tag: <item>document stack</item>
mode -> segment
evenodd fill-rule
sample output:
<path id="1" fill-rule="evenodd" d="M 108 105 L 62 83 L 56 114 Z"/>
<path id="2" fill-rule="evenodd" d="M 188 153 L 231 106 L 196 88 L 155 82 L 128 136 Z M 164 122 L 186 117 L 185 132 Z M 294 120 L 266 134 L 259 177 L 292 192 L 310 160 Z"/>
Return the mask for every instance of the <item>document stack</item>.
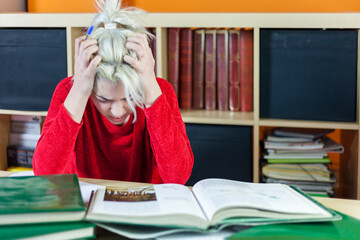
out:
<path id="1" fill-rule="evenodd" d="M 264 143 L 262 174 L 262 180 L 267 183 L 282 183 L 295 186 L 304 192 L 310 195 L 317 196 L 334 197 L 334 186 L 337 180 L 334 174 L 329 167 L 331 160 L 328 156 L 329 152 L 343 153 L 344 149 L 342 145 L 337 143 L 325 135 L 333 131 L 332 129 L 309 129 L 287 128 L 276 128 L 273 135 L 266 136 Z"/>
<path id="2" fill-rule="evenodd" d="M 32 168 L 32 159 L 34 150 L 38 141 L 40 137 L 41 127 L 41 117 L 39 116 L 11 115 L 9 145 L 7 149 L 7 157 L 9 169 L 7 170 L 17 171 L 24 168 Z"/>

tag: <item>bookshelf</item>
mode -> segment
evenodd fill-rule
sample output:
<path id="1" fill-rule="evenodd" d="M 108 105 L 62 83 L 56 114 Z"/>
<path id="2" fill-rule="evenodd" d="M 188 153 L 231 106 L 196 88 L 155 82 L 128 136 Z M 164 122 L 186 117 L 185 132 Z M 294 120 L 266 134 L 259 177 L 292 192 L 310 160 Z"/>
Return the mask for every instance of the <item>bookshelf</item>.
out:
<path id="1" fill-rule="evenodd" d="M 359 117 L 360 69 L 359 61 L 360 57 L 360 35 L 358 30 L 357 60 L 356 99 L 356 121 L 352 122 L 319 121 L 305 120 L 267 119 L 260 118 L 260 29 L 360 29 L 360 13 L 354 13 L 223 13 L 151 13 L 140 17 L 146 27 L 156 28 L 156 58 L 157 76 L 167 79 L 167 28 L 173 27 L 188 28 L 253 28 L 254 49 L 253 96 L 253 113 L 195 110 L 181 110 L 184 123 L 242 126 L 252 127 L 252 144 L 252 174 L 254 182 L 259 182 L 260 178 L 259 160 L 260 156 L 260 143 L 263 129 L 270 129 L 274 127 L 332 128 L 341 130 L 341 143 L 345 148 L 345 153 L 341 155 L 339 177 L 339 181 L 341 192 L 338 197 L 360 199 L 360 143 L 359 139 L 360 131 Z M 94 14 L 0 14 L 0 28 L 66 28 L 67 59 L 68 75 L 73 75 L 73 55 L 74 51 L 73 44 L 76 37 L 81 36 L 82 28 L 89 26 Z M 8 140 L 10 121 L 10 115 L 15 114 L 47 116 L 45 111 L 37 112 L 6 110 L 0 110 L 0 170 L 6 170 L 6 148 Z"/>

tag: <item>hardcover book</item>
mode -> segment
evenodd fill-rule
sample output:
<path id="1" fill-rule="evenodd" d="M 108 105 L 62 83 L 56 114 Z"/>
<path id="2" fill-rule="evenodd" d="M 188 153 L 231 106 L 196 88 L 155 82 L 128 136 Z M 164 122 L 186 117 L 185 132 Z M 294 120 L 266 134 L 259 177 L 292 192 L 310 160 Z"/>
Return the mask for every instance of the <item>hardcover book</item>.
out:
<path id="1" fill-rule="evenodd" d="M 0 225 L 55 222 L 81 221 L 85 215 L 85 206 L 81 196 L 77 175 L 71 174 L 61 174 L 59 175 L 27 176 L 21 177 L 6 177 L 0 178 Z"/>
<path id="2" fill-rule="evenodd" d="M 242 29 L 240 35 L 240 60 L 239 58 L 240 64 L 240 101 L 241 105 L 240 109 L 244 112 L 253 112 L 253 30 Z"/>
<path id="3" fill-rule="evenodd" d="M 179 98 L 179 60 L 180 54 L 179 56 L 180 46 L 180 28 L 169 28 L 168 31 L 168 80 L 169 82 L 173 87 L 175 91 L 177 97 Z"/>
<path id="4" fill-rule="evenodd" d="M 51 239 L 51 240 L 58 239 L 90 239 L 95 238 L 95 225 L 91 223 L 85 222 L 73 222 L 51 223 L 25 224 L 8 225 L 0 226 L 0 236 L 2 240 L 24 239 L 28 240 Z"/>
<path id="5" fill-rule="evenodd" d="M 228 61 L 228 54 L 229 50 L 228 43 L 228 30 L 225 29 L 217 31 L 217 63 L 217 105 L 219 110 L 223 110 L 225 111 L 229 110 L 229 103 L 228 105 L 229 97 L 229 87 L 228 70 L 229 66 Z"/>
<path id="6" fill-rule="evenodd" d="M 205 109 L 208 110 L 215 110 L 216 108 L 216 30 L 206 30 L 205 35 L 205 39 L 206 43 L 205 44 Z"/>
<path id="7" fill-rule="evenodd" d="M 298 190 L 282 184 L 272 184 L 250 183 L 221 179 L 204 179 L 195 184 L 192 189 L 178 184 L 169 184 L 149 185 L 141 187 L 121 189 L 117 187 L 108 186 L 97 190 L 91 199 L 86 219 L 100 226 L 128 237 L 134 237 L 125 231 L 130 225 L 138 226 L 138 233 L 145 226 L 160 227 L 158 235 L 165 230 L 174 229 L 209 231 L 216 231 L 226 226 L 237 225 L 253 225 L 274 223 L 320 221 L 332 221 L 342 219 L 339 215 L 321 205 Z"/>
<path id="8" fill-rule="evenodd" d="M 290 137 L 294 137 L 309 138 L 314 139 L 319 138 L 325 136 L 329 133 L 333 132 L 335 130 L 333 129 L 316 129 L 298 128 L 278 128 L 274 129 L 274 135 L 279 136 Z"/>
<path id="9" fill-rule="evenodd" d="M 195 30 L 194 33 L 194 50 L 193 73 L 193 109 L 204 109 L 204 79 L 205 45 L 205 30 L 201 29 L 199 30 Z"/>
<path id="10" fill-rule="evenodd" d="M 185 109 L 192 109 L 192 71 L 193 49 L 193 34 L 192 29 L 187 28 L 183 28 L 180 32 L 180 89 L 180 108 Z"/>
<path id="11" fill-rule="evenodd" d="M 240 111 L 240 55 L 240 30 L 234 29 L 229 31 L 229 109 L 232 111 Z"/>

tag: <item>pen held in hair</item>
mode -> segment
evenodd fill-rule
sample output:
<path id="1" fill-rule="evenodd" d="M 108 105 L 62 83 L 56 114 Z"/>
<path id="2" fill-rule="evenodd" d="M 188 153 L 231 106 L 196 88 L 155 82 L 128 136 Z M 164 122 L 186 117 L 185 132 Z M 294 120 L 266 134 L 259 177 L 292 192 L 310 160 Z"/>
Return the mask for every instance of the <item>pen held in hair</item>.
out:
<path id="1" fill-rule="evenodd" d="M 85 40 L 87 40 L 88 36 L 92 33 L 93 27 L 94 26 L 90 26 L 88 30 L 86 35 Z"/>

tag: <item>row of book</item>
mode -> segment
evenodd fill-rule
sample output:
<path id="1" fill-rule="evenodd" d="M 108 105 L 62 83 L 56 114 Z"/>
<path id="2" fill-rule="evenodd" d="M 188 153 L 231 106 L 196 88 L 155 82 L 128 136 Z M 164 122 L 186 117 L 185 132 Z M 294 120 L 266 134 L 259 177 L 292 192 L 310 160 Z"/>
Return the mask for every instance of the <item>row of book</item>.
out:
<path id="1" fill-rule="evenodd" d="M 253 29 L 201 29 L 179 28 L 168 28 L 168 80 L 173 86 L 178 97 L 180 108 L 187 109 L 225 110 L 251 112 L 253 111 Z"/>
<path id="2" fill-rule="evenodd" d="M 34 151 L 38 140 L 39 140 L 41 132 L 41 116 L 11 115 L 10 128 L 9 140 L 9 144 L 7 148 L 7 155 L 8 171 L 15 171 L 30 170 L 32 167 L 32 160 Z"/>
<path id="3" fill-rule="evenodd" d="M 262 174 L 262 180 L 267 183 L 281 183 L 295 186 L 309 195 L 318 196 L 333 197 L 335 184 L 337 180 L 334 173 L 330 168 L 331 160 L 328 155 L 329 152 L 343 153 L 344 149 L 342 145 L 337 143 L 325 135 L 333 131 L 332 129 L 310 129 L 288 128 L 276 128 L 272 134 L 267 136 L 264 143 Z"/>

